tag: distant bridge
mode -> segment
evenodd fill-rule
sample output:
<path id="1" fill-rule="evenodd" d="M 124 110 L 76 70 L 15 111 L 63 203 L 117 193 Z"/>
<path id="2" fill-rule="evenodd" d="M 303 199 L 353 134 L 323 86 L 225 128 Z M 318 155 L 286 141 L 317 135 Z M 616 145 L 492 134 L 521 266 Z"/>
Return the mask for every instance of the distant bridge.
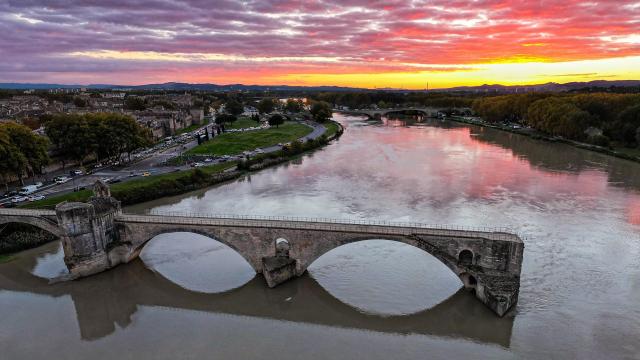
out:
<path id="1" fill-rule="evenodd" d="M 423 114 L 423 116 L 428 116 L 432 117 L 437 115 L 438 113 L 448 109 L 454 109 L 460 111 L 470 111 L 470 108 L 436 107 L 399 107 L 401 108 L 383 109 L 368 109 L 346 110 L 336 110 L 336 111 L 345 113 L 349 114 L 360 115 L 364 115 L 370 118 L 378 118 L 384 116 L 386 116 L 391 113 L 414 112 Z"/>
<path id="2" fill-rule="evenodd" d="M 503 229 L 469 229 L 423 225 L 415 223 L 394 223 L 378 221 L 357 221 L 326 219 L 244 216 L 224 216 L 169 213 L 158 213 L 143 215 L 122 213 L 119 202 L 111 197 L 107 186 L 99 181 L 94 192 L 98 195 L 86 203 L 61 203 L 53 210 L 0 209 L 0 224 L 13 222 L 33 225 L 61 237 L 65 255 L 65 262 L 73 278 L 91 275 L 135 259 L 148 241 L 160 234 L 175 232 L 191 232 L 214 238 L 237 251 L 258 273 L 262 273 L 271 287 L 303 274 L 311 263 L 327 252 L 344 244 L 369 239 L 385 239 L 405 243 L 426 251 L 442 262 L 460 278 L 466 288 L 474 290 L 477 298 L 502 317 L 517 300 L 524 244 L 518 236 Z"/>

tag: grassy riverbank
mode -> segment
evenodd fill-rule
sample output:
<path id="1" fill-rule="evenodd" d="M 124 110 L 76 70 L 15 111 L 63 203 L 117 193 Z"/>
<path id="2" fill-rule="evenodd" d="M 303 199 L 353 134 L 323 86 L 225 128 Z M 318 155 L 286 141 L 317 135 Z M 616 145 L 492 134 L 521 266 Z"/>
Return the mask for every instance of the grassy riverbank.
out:
<path id="1" fill-rule="evenodd" d="M 261 124 L 247 117 L 240 117 L 235 121 L 229 124 L 225 125 L 226 129 L 242 129 L 251 128 L 259 126 Z"/>
<path id="2" fill-rule="evenodd" d="M 158 175 L 141 178 L 111 185 L 111 191 L 113 196 L 125 205 L 156 199 L 161 197 L 174 195 L 193 190 L 193 186 L 208 186 L 211 179 L 225 171 L 236 166 L 236 162 L 229 162 L 204 167 L 192 170 Z M 81 191 L 55 196 L 23 205 L 24 208 L 52 208 L 57 204 L 64 201 L 75 201 L 84 202 L 93 194 L 91 190 L 83 190 Z"/>
<path id="3" fill-rule="evenodd" d="M 275 145 L 279 143 L 284 143 L 294 141 L 311 133 L 313 129 L 306 125 L 292 122 L 288 122 L 277 128 L 273 127 L 266 129 L 246 132 L 226 133 L 219 136 L 188 151 L 186 154 L 207 155 L 213 155 L 217 156 L 224 155 L 233 155 L 242 153 L 242 152 Z"/>
<path id="4" fill-rule="evenodd" d="M 612 146 L 611 148 L 607 148 L 587 143 L 580 142 L 558 137 L 553 137 L 532 129 L 515 129 L 511 127 L 498 124 L 468 120 L 462 117 L 457 116 L 453 116 L 446 119 L 458 122 L 491 128 L 509 132 L 530 137 L 535 139 L 566 144 L 582 149 L 596 152 L 615 157 L 640 163 L 640 149 L 634 149 Z"/>
<path id="5" fill-rule="evenodd" d="M 111 185 L 111 194 L 125 206 L 169 196 L 178 195 L 190 191 L 210 186 L 239 177 L 246 171 L 256 171 L 280 163 L 287 161 L 301 154 L 321 147 L 342 134 L 343 130 L 342 126 L 335 122 L 331 121 L 323 124 L 328 131 L 318 139 L 297 144 L 285 151 L 280 151 L 255 157 L 239 166 L 239 170 L 230 170 L 239 164 L 233 162 L 221 163 L 192 170 L 151 176 L 128 181 Z M 29 208 L 52 208 L 59 203 L 65 201 L 75 201 L 84 202 L 92 195 L 92 190 L 82 190 L 82 191 L 65 194 L 26 204 L 20 207 Z"/>

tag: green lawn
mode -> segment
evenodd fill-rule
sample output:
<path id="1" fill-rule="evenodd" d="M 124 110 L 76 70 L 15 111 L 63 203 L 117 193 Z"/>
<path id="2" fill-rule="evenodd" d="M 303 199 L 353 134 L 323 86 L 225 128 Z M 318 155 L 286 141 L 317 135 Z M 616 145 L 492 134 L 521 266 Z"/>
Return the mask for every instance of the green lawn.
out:
<path id="1" fill-rule="evenodd" d="M 12 261 L 15 257 L 13 254 L 0 254 L 0 264 Z"/>
<path id="2" fill-rule="evenodd" d="M 261 125 L 247 117 L 242 117 L 235 121 L 230 124 L 225 124 L 226 129 L 242 129 L 255 127 Z"/>
<path id="3" fill-rule="evenodd" d="M 279 143 L 284 143 L 294 141 L 312 132 L 312 128 L 308 126 L 291 122 L 282 125 L 278 128 L 272 127 L 268 129 L 248 132 L 226 133 L 216 137 L 212 140 L 196 147 L 187 152 L 189 154 L 231 155 L 241 153 L 248 150 L 275 145 Z"/>
<path id="4" fill-rule="evenodd" d="M 118 193 L 122 194 L 131 191 L 138 191 L 147 188 L 152 188 L 165 181 L 172 181 L 184 179 L 191 177 L 192 171 L 182 171 L 171 173 L 137 178 L 132 180 L 114 184 L 110 186 L 114 197 L 118 198 Z M 82 202 L 87 201 L 89 197 L 94 194 L 91 190 L 86 189 L 81 191 L 69 193 L 53 197 L 38 201 L 28 203 L 20 206 L 26 208 L 52 208 L 59 203 L 65 201 L 75 201 Z M 229 168 L 236 166 L 236 162 L 227 162 L 199 168 L 205 173 L 210 175 L 221 172 Z"/>
<path id="5" fill-rule="evenodd" d="M 332 121 L 331 121 L 324 124 L 323 125 L 327 130 L 325 133 L 325 135 L 329 138 L 335 134 L 339 129 L 339 125 L 336 123 Z"/>
<path id="6" fill-rule="evenodd" d="M 63 201 L 78 202 L 83 202 L 87 200 L 92 194 L 91 190 L 86 189 L 76 192 L 74 192 L 56 196 L 37 201 L 27 203 L 19 206 L 25 208 L 53 208 L 59 203 Z"/>

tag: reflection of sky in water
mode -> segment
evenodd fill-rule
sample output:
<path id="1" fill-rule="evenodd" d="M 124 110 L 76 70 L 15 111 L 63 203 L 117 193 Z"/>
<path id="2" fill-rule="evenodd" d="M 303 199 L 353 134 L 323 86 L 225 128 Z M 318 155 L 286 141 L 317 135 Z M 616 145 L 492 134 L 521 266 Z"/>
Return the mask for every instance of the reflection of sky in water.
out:
<path id="1" fill-rule="evenodd" d="M 415 313 L 432 307 L 445 300 L 448 294 L 452 294 L 461 287 L 461 283 L 454 274 L 435 258 L 406 244 L 382 240 L 372 240 L 348 244 L 337 248 L 322 256 L 313 263 L 307 271 L 329 292 L 342 301 L 366 313 L 386 315 L 399 315 Z"/>
<path id="2" fill-rule="evenodd" d="M 166 278 L 186 289 L 206 293 L 217 293 L 227 291 L 243 285 L 255 276 L 255 272 L 242 256 L 224 244 L 201 235 L 190 233 L 170 233 L 157 236 L 144 247 L 140 257 L 149 268 L 159 273 Z"/>
<path id="3" fill-rule="evenodd" d="M 35 275 L 43 278 L 52 279 L 68 273 L 68 271 L 64 262 L 64 254 L 61 241 L 58 245 L 54 252 L 43 253 L 36 258 L 36 263 L 31 272 Z"/>
<path id="4" fill-rule="evenodd" d="M 138 209 L 152 208 L 165 211 L 374 219 L 474 226 L 511 227 L 526 236 L 524 260 L 517 322 L 535 327 L 528 330 L 549 341 L 581 329 L 580 340 L 587 333 L 602 332 L 613 327 L 624 338 L 637 331 L 640 284 L 640 165 L 559 144 L 547 143 L 503 132 L 429 120 L 416 127 L 388 127 L 381 123 L 337 115 L 348 129 L 339 141 L 299 161 L 255 173 L 245 179 L 184 196 L 138 205 Z M 318 261 L 334 264 L 324 270 L 313 264 L 314 275 L 323 286 L 343 301 L 366 311 L 377 312 L 385 301 L 396 313 L 423 307 L 430 301 L 422 301 L 410 291 L 401 290 L 396 297 L 407 301 L 401 306 L 388 299 L 370 297 L 365 301 L 356 294 L 367 287 L 348 293 L 346 284 L 367 283 L 369 274 L 375 273 L 377 264 L 367 262 L 371 249 L 361 249 L 363 256 L 340 257 L 338 252 Z M 435 298 L 446 298 L 450 290 L 440 288 L 432 279 L 451 275 L 441 264 L 423 265 L 423 261 L 405 256 L 401 262 L 413 282 L 426 281 L 425 289 L 433 290 Z M 390 272 L 378 274 L 378 282 L 391 285 L 399 279 Z M 395 248 L 385 248 L 388 258 L 377 262 L 392 261 Z M 586 344 L 575 338 L 575 350 Z M 356 268 L 356 272 L 328 270 Z M 610 304 L 615 293 L 615 305 Z"/>

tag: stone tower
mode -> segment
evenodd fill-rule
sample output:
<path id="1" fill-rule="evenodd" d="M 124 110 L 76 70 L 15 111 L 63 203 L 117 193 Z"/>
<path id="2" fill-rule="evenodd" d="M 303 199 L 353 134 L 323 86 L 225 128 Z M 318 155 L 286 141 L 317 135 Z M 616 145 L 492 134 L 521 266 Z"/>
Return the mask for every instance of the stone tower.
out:
<path id="1" fill-rule="evenodd" d="M 62 240 L 65 255 L 64 260 L 70 272 L 72 277 L 84 276 L 99 272 L 111 267 L 107 251 L 113 243 L 118 241 L 118 235 L 114 228 L 114 217 L 121 213 L 120 202 L 110 196 L 110 189 L 103 181 L 97 181 L 94 187 L 94 195 L 87 203 L 75 202 L 64 202 L 56 205 L 56 213 L 59 225 L 65 233 Z"/>

